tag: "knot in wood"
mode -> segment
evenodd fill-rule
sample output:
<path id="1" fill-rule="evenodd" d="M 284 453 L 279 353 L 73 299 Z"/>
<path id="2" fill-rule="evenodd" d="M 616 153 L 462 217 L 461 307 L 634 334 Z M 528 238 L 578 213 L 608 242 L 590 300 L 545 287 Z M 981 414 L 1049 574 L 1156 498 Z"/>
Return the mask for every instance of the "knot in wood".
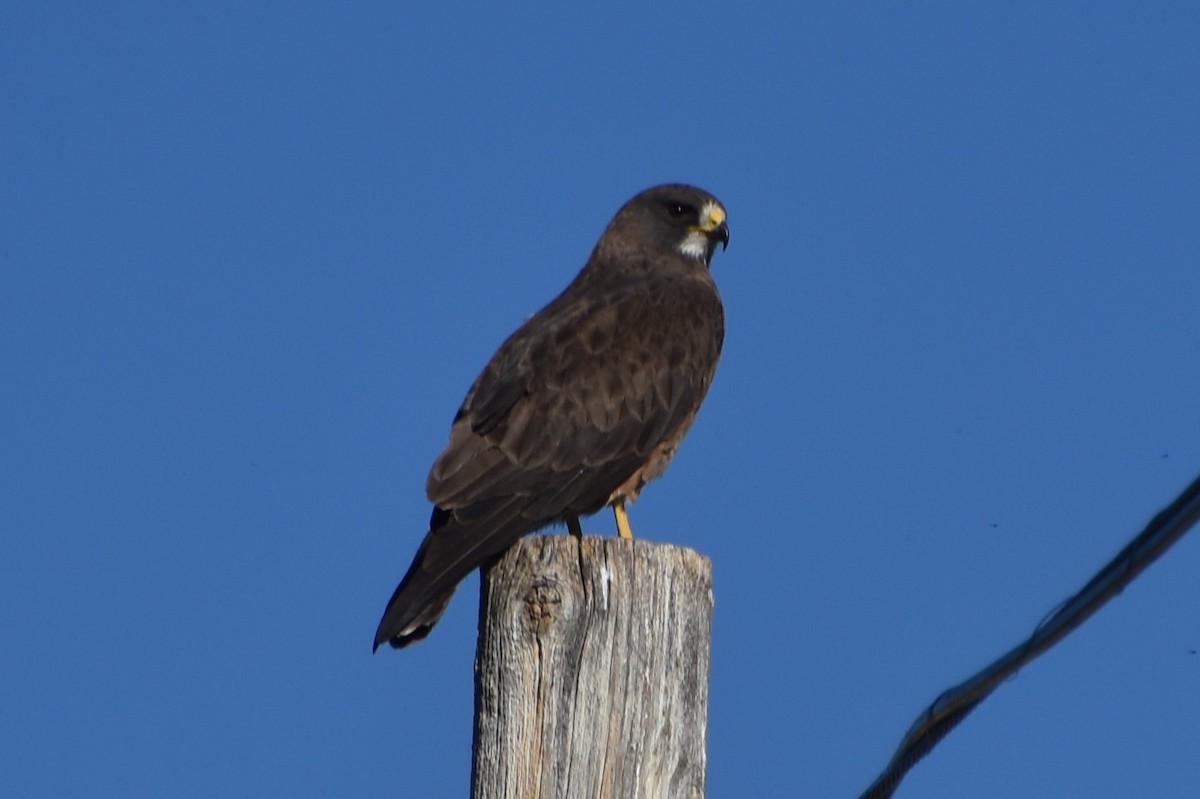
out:
<path id="1" fill-rule="evenodd" d="M 539 633 L 544 632 L 551 626 L 559 615 L 563 599 L 559 586 L 547 581 L 538 581 L 530 586 L 524 597 L 526 612 L 531 624 Z"/>

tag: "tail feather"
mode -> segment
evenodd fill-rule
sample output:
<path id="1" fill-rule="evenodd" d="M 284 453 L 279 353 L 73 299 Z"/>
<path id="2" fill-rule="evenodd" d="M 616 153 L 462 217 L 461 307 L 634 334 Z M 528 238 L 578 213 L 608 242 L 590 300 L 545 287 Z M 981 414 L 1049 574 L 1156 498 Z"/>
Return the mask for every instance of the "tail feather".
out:
<path id="1" fill-rule="evenodd" d="M 375 635 L 373 646 L 373 653 L 386 641 L 394 648 L 402 648 L 426 637 L 443 614 L 453 596 L 456 586 L 445 592 L 422 606 L 414 608 L 404 602 L 402 595 L 403 583 L 397 589 L 387 607 Z"/>
<path id="2" fill-rule="evenodd" d="M 514 500 L 508 499 L 491 508 L 478 504 L 470 508 L 470 520 L 458 519 L 458 512 L 435 508 L 431 521 L 431 527 L 409 569 L 390 599 L 375 634 L 373 652 L 386 642 L 394 648 L 402 648 L 424 638 L 444 613 L 459 583 L 473 570 L 503 552 L 525 534 L 548 523 L 532 522 L 513 510 Z"/>

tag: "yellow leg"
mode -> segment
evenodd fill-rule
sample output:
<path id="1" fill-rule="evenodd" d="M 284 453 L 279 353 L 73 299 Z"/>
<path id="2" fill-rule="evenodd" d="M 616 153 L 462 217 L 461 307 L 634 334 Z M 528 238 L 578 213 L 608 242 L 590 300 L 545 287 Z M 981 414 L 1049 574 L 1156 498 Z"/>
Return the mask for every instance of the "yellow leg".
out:
<path id="1" fill-rule="evenodd" d="M 618 500 L 613 505 L 614 513 L 618 530 L 619 537 L 625 539 L 634 539 L 627 512 L 625 508 L 624 500 Z"/>
<path id="2" fill-rule="evenodd" d="M 567 520 L 567 524 L 568 532 L 573 536 L 577 538 L 582 538 L 582 530 L 579 522 L 578 517 L 569 517 Z"/>

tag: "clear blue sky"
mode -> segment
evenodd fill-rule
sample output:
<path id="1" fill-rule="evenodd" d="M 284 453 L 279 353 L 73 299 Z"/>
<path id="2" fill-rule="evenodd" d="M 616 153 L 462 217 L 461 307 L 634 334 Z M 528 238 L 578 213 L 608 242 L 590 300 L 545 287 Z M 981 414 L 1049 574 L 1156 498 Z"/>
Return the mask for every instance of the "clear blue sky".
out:
<path id="1" fill-rule="evenodd" d="M 464 796 L 468 785 L 477 578 L 471 577 L 430 639 L 407 651 L 369 654 L 375 622 L 425 530 L 424 478 L 466 388 L 503 337 L 568 282 L 616 207 L 659 181 L 691 181 L 716 193 L 729 209 L 732 245 L 714 261 L 729 317 L 725 355 L 705 409 L 671 469 L 631 511 L 641 536 L 689 545 L 713 558 L 716 594 L 709 742 L 709 796 L 853 796 L 871 782 L 918 711 L 941 690 L 1021 639 L 1200 471 L 1200 17 L 1195 3 L 924 4 L 618 3 L 463 10 L 385 3 L 7 4 L 0 17 L 0 794 L 7 796 Z M 1005 685 L 908 778 L 900 797 L 1187 796 L 1200 784 L 1200 541 L 1189 538 L 1078 633 Z M 611 533 L 607 513 L 584 528 Z"/>

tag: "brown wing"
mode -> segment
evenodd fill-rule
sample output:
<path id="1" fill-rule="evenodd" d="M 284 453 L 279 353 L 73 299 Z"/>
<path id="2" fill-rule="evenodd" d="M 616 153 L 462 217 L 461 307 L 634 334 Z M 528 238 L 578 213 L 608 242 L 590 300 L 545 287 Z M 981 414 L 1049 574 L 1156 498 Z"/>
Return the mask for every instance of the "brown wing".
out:
<path id="1" fill-rule="evenodd" d="M 664 441 L 677 440 L 691 423 L 710 385 L 723 341 L 723 310 L 715 287 L 705 269 L 702 274 L 650 276 L 603 290 L 573 285 L 502 344 L 469 392 L 453 423 L 449 444 L 432 468 L 426 490 L 435 507 L 428 533 L 411 567 L 390 601 L 376 635 L 376 647 L 386 640 L 399 647 L 425 636 L 444 609 L 455 587 L 468 573 L 528 533 L 567 518 L 591 514 L 603 508 L 615 491 L 638 473 Z"/>

